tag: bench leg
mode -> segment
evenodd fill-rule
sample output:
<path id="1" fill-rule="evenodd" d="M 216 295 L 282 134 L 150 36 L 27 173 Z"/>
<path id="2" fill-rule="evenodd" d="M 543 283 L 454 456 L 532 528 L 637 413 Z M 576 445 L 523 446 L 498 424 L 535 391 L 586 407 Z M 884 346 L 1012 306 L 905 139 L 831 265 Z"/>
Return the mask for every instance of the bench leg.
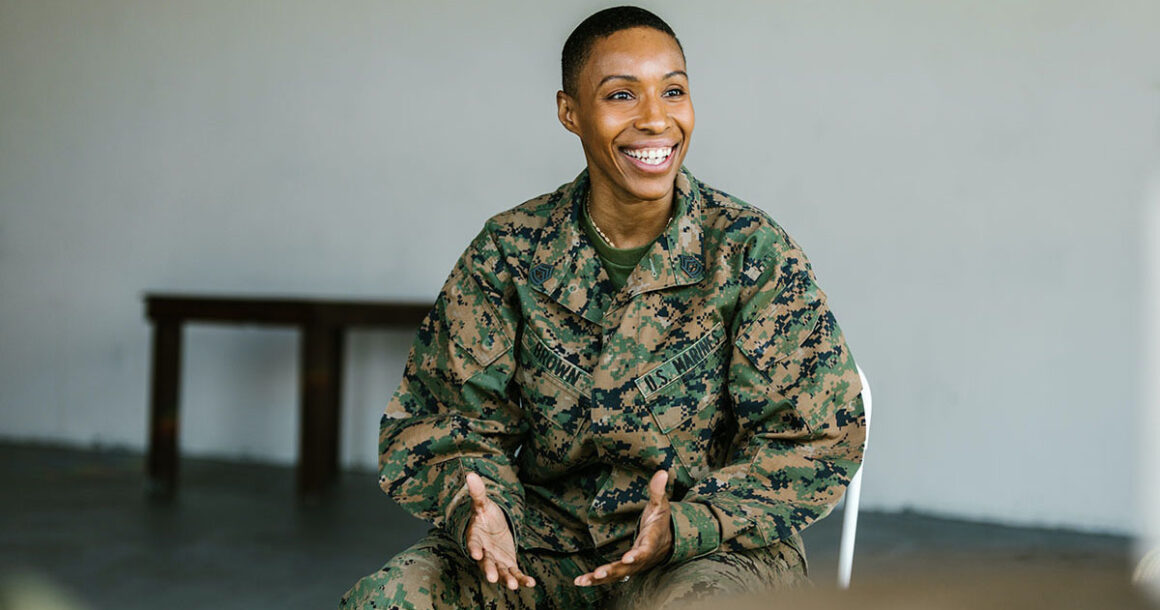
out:
<path id="1" fill-rule="evenodd" d="M 161 499 L 171 498 L 175 494 L 178 462 L 177 448 L 182 331 L 181 322 L 174 320 L 155 320 L 153 338 L 151 388 L 150 435 L 148 461 L 148 492 L 150 496 Z"/>
<path id="2" fill-rule="evenodd" d="M 320 326 L 306 326 L 303 330 L 301 358 L 301 414 L 298 474 L 298 488 L 301 495 L 312 495 L 321 491 L 333 482 L 338 471 L 338 455 L 344 337 L 342 329 Z"/>

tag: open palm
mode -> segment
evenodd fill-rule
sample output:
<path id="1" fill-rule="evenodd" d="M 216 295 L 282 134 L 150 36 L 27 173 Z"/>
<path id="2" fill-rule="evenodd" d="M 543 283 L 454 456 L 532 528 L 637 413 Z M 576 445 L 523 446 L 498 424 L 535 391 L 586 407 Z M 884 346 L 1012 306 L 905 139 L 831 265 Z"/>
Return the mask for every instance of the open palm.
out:
<path id="1" fill-rule="evenodd" d="M 501 508 L 487 497 L 483 480 L 475 473 L 467 473 L 466 482 L 473 505 L 474 512 L 466 530 L 468 552 L 477 563 L 489 582 L 496 583 L 501 577 L 510 589 L 518 589 L 520 585 L 532 588 L 535 583 L 534 579 L 522 573 L 517 564 L 517 554 L 513 536 L 505 515 Z"/>
<path id="2" fill-rule="evenodd" d="M 659 469 L 651 478 L 649 484 L 649 502 L 642 511 L 637 537 L 631 549 L 624 554 L 621 559 L 598 567 L 593 571 L 574 578 L 574 584 L 580 586 L 590 586 L 607 584 L 621 580 L 642 572 L 661 563 L 668 557 L 673 545 L 671 525 L 671 507 L 666 492 L 668 473 Z"/>

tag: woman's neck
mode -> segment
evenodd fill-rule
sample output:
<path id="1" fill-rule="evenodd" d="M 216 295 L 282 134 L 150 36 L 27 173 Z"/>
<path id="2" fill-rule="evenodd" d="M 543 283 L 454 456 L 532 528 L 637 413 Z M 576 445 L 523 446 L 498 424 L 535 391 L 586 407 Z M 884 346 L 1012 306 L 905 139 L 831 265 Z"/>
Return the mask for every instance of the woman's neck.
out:
<path id="1" fill-rule="evenodd" d="M 663 199 L 654 201 L 644 200 L 631 200 L 615 197 L 611 191 L 591 185 L 588 196 L 589 216 L 602 235 L 610 241 L 612 247 L 619 249 L 635 248 L 649 244 L 663 232 L 671 216 L 674 204 L 672 191 Z"/>

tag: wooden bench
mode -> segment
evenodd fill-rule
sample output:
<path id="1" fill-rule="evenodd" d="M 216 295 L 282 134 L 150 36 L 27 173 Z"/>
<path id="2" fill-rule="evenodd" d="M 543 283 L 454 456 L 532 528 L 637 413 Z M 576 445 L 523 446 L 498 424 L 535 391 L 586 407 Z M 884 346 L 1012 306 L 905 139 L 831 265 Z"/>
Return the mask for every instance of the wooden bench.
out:
<path id="1" fill-rule="evenodd" d="M 193 322 L 287 326 L 300 329 L 300 432 L 297 483 L 300 494 L 311 495 L 321 491 L 333 481 L 338 471 L 339 425 L 345 330 L 349 327 L 416 328 L 430 309 L 430 303 L 319 300 L 298 298 L 260 298 L 166 294 L 145 294 L 146 315 L 153 325 L 149 454 L 147 467 L 150 495 L 164 498 L 173 496 L 176 490 L 178 463 L 178 435 L 182 337 L 183 324 Z"/>

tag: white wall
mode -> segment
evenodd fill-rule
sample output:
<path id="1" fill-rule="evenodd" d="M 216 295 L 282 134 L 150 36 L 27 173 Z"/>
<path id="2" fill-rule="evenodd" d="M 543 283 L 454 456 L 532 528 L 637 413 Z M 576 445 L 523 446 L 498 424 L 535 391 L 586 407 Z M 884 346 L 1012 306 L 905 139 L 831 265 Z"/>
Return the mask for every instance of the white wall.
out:
<path id="1" fill-rule="evenodd" d="M 859 361 L 871 377 L 878 400 L 864 501 L 870 508 L 905 508 L 961 517 L 1123 532 L 1141 531 L 1137 478 L 1143 269 L 1140 221 L 1160 98 L 1160 10 L 1154 1 L 844 2 L 653 3 L 685 43 L 699 121 L 687 163 L 702 179 L 769 210 L 808 251 Z M 602 2 L 196 2 L 0 0 L 0 437 L 143 448 L 145 440 L 149 335 L 140 298 L 145 290 L 431 299 L 457 255 L 487 216 L 570 180 L 583 166 L 579 146 L 554 120 L 559 48 L 570 29 Z M 193 327 L 187 331 L 181 443 L 186 453 L 290 463 L 296 454 L 296 339 L 288 330 Z M 399 380 L 407 333 L 358 332 L 349 340 L 343 447 L 345 464 L 373 465 L 378 414 Z"/>
<path id="2" fill-rule="evenodd" d="M 1146 235 L 1145 258 L 1146 278 L 1144 335 L 1146 339 L 1146 353 L 1143 380 L 1145 411 L 1137 435 L 1142 468 L 1139 509 L 1145 517 L 1143 534 L 1137 541 L 1137 555 L 1141 558 L 1150 552 L 1160 552 L 1160 445 L 1156 438 L 1156 431 L 1160 430 L 1160 132 L 1157 136 L 1157 164 L 1153 173 L 1147 200 L 1142 216 Z M 1160 572 L 1154 571 L 1146 581 L 1155 601 L 1160 603 Z"/>

